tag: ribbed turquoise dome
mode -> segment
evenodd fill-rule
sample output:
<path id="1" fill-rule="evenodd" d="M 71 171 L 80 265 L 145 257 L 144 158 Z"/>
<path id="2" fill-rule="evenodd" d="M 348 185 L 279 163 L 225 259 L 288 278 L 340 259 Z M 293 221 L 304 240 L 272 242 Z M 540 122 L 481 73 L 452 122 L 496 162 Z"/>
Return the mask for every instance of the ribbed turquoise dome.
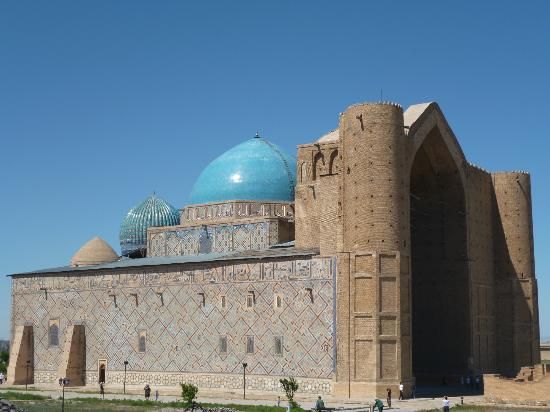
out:
<path id="1" fill-rule="evenodd" d="M 190 204 L 197 204 L 235 200 L 294 201 L 295 174 L 296 160 L 291 156 L 284 152 L 277 146 L 265 139 L 257 136 L 230 149 L 214 160 L 204 169 L 195 183 L 190 196 Z"/>
<path id="2" fill-rule="evenodd" d="M 144 251 L 147 247 L 147 228 L 152 227 L 179 225 L 179 211 L 162 199 L 153 194 L 147 198 L 140 204 L 130 210 L 121 225 L 119 236 L 122 256 L 129 256 L 141 251 Z"/>

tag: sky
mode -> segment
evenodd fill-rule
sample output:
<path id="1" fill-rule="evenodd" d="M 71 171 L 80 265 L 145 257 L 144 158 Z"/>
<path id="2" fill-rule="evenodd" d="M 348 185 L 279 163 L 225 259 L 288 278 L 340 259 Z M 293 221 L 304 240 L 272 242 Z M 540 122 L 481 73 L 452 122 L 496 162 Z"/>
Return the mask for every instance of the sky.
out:
<path id="1" fill-rule="evenodd" d="M 310 142 L 337 126 L 338 114 L 354 103 L 384 99 L 407 105 L 437 100 L 469 160 L 489 170 L 528 170 L 532 176 L 536 271 L 538 277 L 541 336 L 550 337 L 550 254 L 546 252 L 550 239 L 550 192 L 546 189 L 550 175 L 548 125 L 550 109 L 550 2 L 542 1 L 289 1 L 109 1 L 8 1 L 0 1 L 0 217 L 0 339 L 9 338 L 10 273 L 66 265 L 82 244 L 99 235 L 119 251 L 118 228 L 127 211 L 153 192 L 179 208 L 187 204 L 191 187 L 203 168 L 221 152 L 259 133 L 295 156 L 297 144 Z"/>

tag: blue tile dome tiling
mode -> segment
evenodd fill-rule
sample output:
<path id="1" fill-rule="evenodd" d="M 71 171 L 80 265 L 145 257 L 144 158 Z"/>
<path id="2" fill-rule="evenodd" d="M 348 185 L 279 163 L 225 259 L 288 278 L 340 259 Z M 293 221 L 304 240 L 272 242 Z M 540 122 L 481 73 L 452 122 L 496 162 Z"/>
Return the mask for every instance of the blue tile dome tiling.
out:
<path id="1" fill-rule="evenodd" d="M 236 200 L 289 201 L 294 201 L 294 189 L 296 180 L 295 173 L 296 160 L 277 146 L 260 136 L 256 136 L 230 149 L 212 161 L 202 172 L 195 183 L 190 195 L 190 204 L 198 204 Z"/>
<path id="2" fill-rule="evenodd" d="M 142 203 L 131 209 L 121 224 L 119 236 L 122 256 L 128 256 L 135 252 L 146 249 L 147 245 L 147 229 L 150 227 L 171 226 L 178 225 L 180 221 L 179 215 L 179 211 L 164 200 L 153 194 L 145 199 Z"/>

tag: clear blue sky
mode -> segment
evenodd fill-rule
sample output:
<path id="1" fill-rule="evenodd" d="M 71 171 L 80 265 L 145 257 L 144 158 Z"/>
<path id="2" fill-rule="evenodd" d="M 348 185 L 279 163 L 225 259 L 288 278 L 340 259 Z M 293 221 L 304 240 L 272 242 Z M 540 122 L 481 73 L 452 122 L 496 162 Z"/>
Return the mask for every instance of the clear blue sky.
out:
<path id="1" fill-rule="evenodd" d="M 428 1 L 110 1 L 0 1 L 0 214 L 3 220 L 0 231 L 0 339 L 9 337 L 10 284 L 5 274 L 68 264 L 73 253 L 94 234 L 102 237 L 118 249 L 118 227 L 127 210 L 154 191 L 179 208 L 186 204 L 191 186 L 203 167 L 221 152 L 254 135 L 256 131 L 295 154 L 297 144 L 309 142 L 336 126 L 338 113 L 356 102 L 378 100 L 381 87 L 385 98 L 407 105 L 433 100 L 438 101 L 470 161 L 491 170 L 527 170 L 532 172 L 537 272 L 539 281 L 542 336 L 550 336 L 549 226 L 550 194 L 547 189 L 550 173 L 548 124 L 550 117 L 550 2 Z"/>

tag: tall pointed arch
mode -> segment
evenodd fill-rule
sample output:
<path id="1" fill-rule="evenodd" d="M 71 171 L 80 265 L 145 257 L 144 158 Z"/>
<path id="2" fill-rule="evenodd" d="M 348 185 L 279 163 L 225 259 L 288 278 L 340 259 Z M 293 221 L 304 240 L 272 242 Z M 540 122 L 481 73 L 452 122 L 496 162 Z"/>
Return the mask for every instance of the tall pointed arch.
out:
<path id="1" fill-rule="evenodd" d="M 419 382 L 441 383 L 441 378 L 468 374 L 472 357 L 472 331 L 470 309 L 470 286 L 468 256 L 468 235 L 466 214 L 467 198 L 465 165 L 466 161 L 462 150 L 437 105 L 427 104 L 407 119 L 411 146 L 409 162 L 410 180 L 411 272 L 412 294 L 413 370 Z M 434 353 L 432 346 L 436 341 L 439 350 Z"/>

